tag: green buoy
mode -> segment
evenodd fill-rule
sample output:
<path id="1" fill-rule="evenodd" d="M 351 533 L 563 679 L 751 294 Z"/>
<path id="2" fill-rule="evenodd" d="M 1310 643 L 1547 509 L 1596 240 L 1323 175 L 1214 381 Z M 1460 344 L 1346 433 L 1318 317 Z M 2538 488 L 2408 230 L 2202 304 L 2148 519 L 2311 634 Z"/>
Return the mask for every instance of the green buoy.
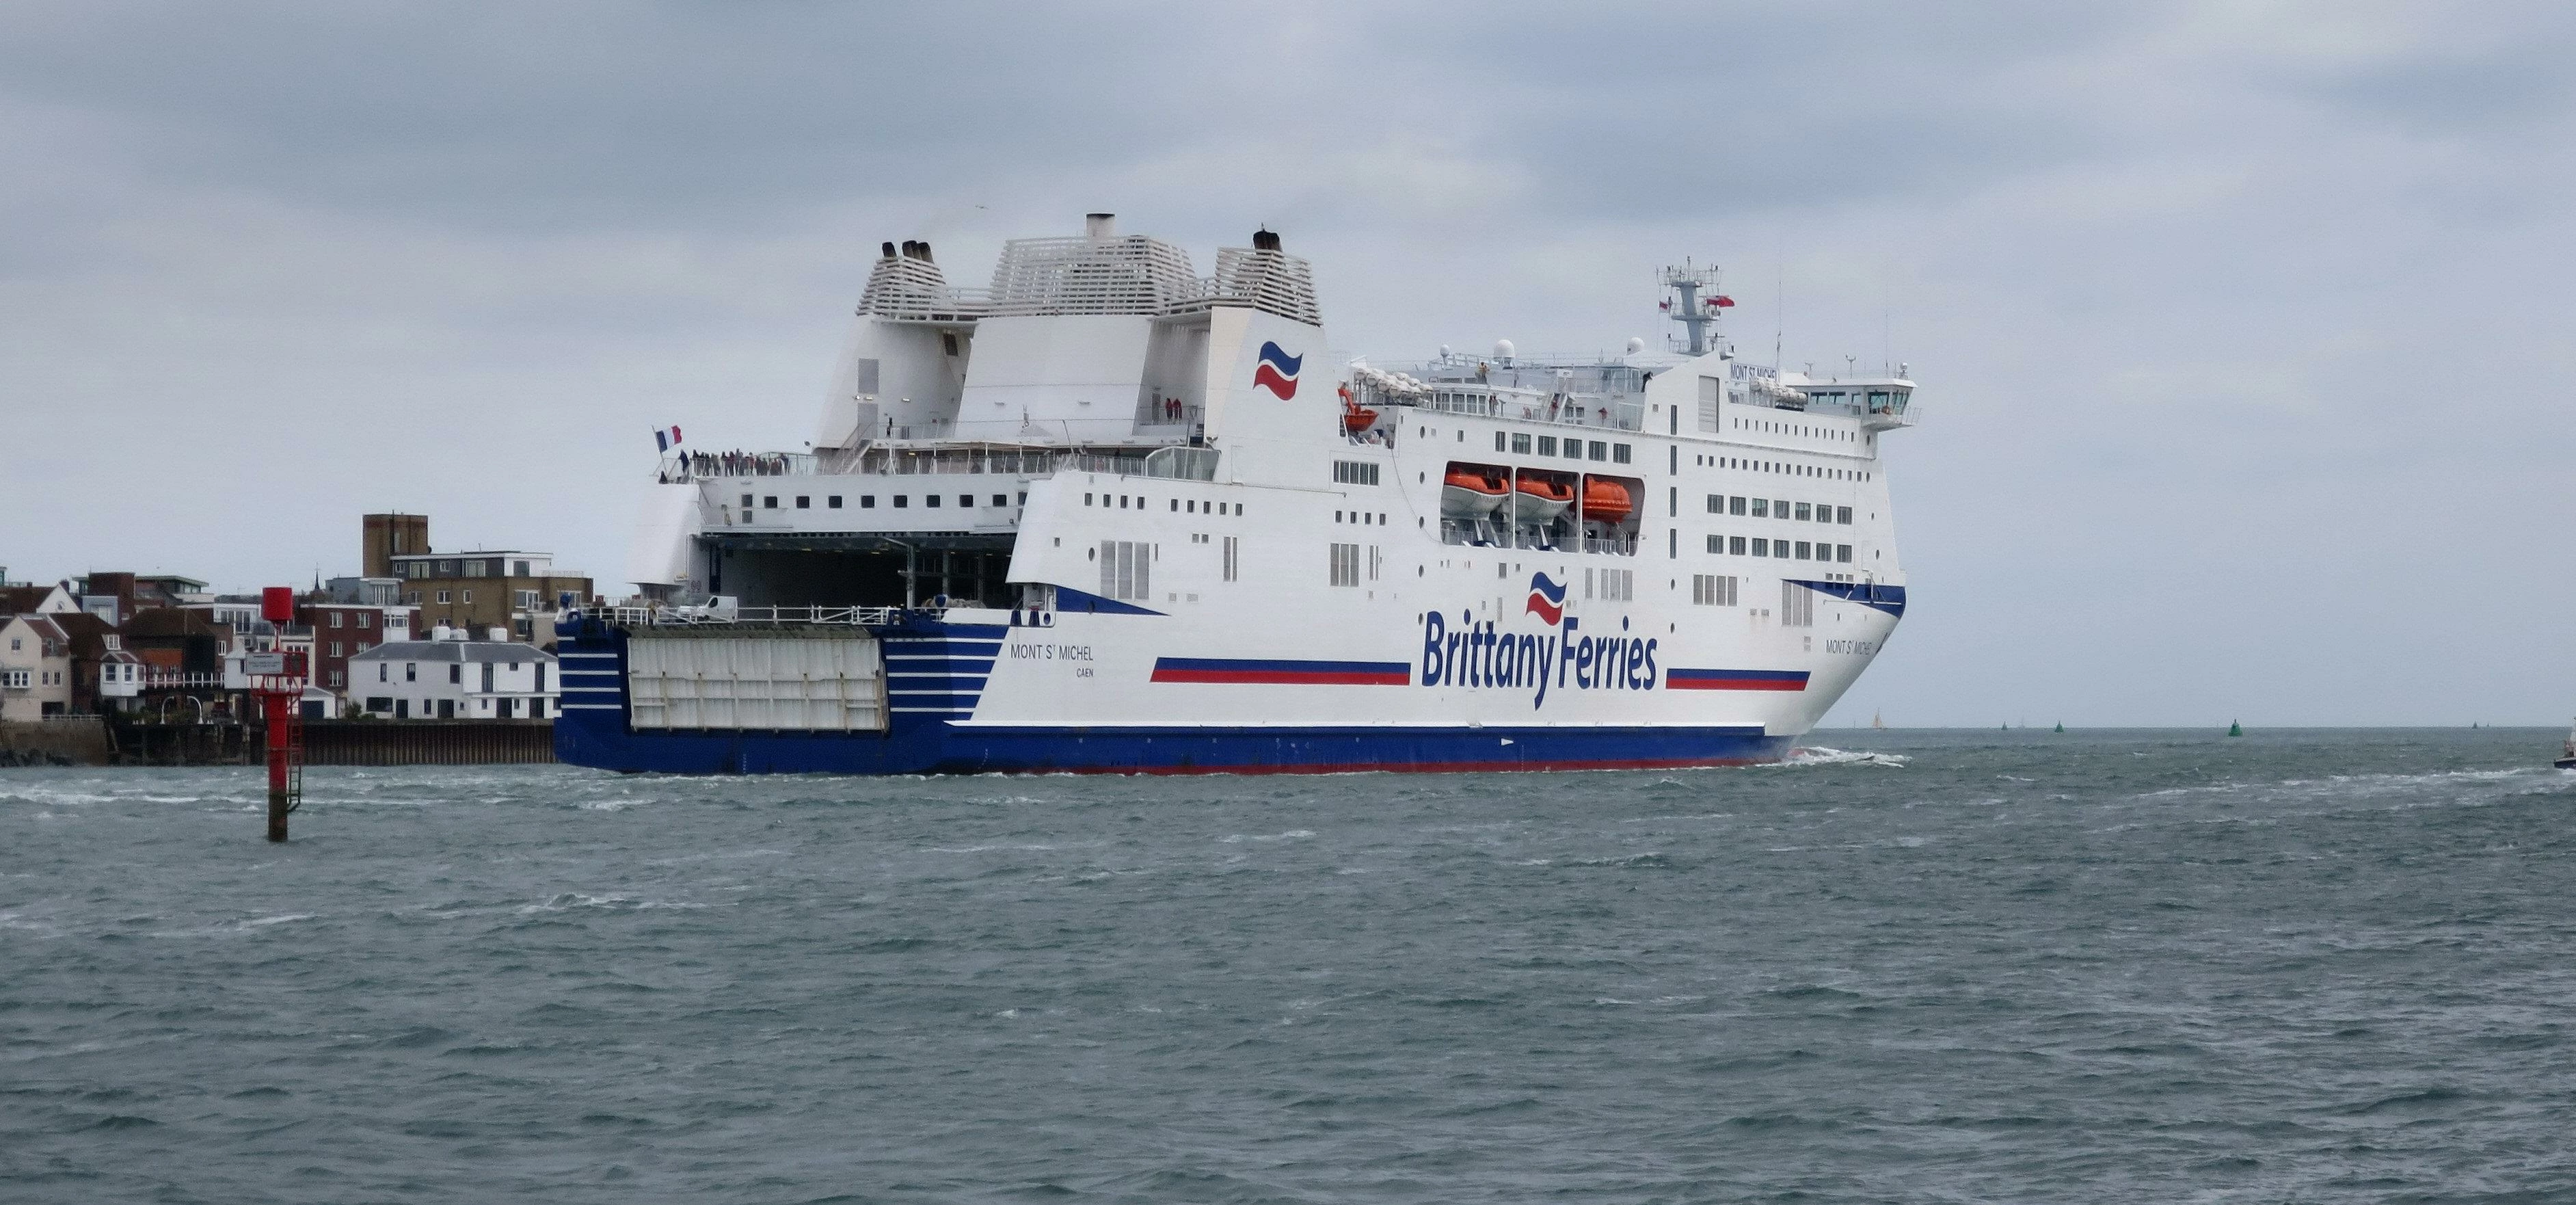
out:
<path id="1" fill-rule="evenodd" d="M 2064 734 L 2065 730 L 2062 722 L 2060 722 L 2055 725 L 2053 732 L 2060 734 Z"/>
<path id="2" fill-rule="evenodd" d="M 2227 735 L 2230 737 L 2240 737 L 2244 734 L 2241 726 L 2238 722 L 2232 720 Z"/>

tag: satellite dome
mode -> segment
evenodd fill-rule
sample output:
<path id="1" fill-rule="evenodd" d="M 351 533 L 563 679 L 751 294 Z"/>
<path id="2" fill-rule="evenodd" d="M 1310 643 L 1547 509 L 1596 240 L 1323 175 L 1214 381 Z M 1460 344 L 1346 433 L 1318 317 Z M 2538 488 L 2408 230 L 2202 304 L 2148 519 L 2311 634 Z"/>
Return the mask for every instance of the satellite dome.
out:
<path id="1" fill-rule="evenodd" d="M 1643 353 L 1646 349 L 1647 344 L 1645 339 L 1641 337 L 1630 337 L 1626 343 L 1626 354 L 1633 356 Z"/>
<path id="2" fill-rule="evenodd" d="M 1516 354 L 1514 344 L 1508 339 L 1497 340 L 1494 349 L 1494 355 L 1498 358 L 1509 360 Z"/>
<path id="3" fill-rule="evenodd" d="M 1439 358 L 1446 361 L 1452 354 L 1452 348 L 1446 344 L 1442 344 L 1439 348 Z"/>

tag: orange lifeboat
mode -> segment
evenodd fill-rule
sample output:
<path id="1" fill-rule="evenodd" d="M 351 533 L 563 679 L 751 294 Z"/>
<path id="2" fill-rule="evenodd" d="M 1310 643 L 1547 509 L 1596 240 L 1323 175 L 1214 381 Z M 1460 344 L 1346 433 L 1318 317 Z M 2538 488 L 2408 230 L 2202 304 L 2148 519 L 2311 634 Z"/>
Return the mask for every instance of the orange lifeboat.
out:
<path id="1" fill-rule="evenodd" d="M 1624 521 L 1633 511 L 1633 501 L 1629 489 L 1619 482 L 1603 478 L 1592 477 L 1584 479 L 1583 516 L 1586 520 L 1614 526 Z"/>
<path id="2" fill-rule="evenodd" d="M 1378 420 L 1379 412 L 1345 400 L 1343 411 L 1343 420 L 1347 434 L 1358 435 L 1370 429 Z"/>
<path id="3" fill-rule="evenodd" d="M 1489 515 L 1507 496 L 1507 488 L 1500 474 L 1489 468 L 1453 464 L 1445 474 L 1441 505 L 1444 518 L 1475 519 Z"/>
<path id="4" fill-rule="evenodd" d="M 1552 522 L 1569 508 L 1573 499 L 1573 488 L 1565 482 L 1539 476 L 1521 475 L 1515 483 L 1517 497 L 1515 501 L 1519 522 L 1545 524 Z"/>

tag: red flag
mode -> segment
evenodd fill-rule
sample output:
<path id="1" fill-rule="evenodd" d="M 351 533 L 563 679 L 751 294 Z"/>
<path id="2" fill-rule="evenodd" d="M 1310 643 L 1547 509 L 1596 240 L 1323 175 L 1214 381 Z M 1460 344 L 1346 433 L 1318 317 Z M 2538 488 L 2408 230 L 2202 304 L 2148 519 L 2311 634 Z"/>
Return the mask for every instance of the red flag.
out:
<path id="1" fill-rule="evenodd" d="M 1731 297 L 1720 295 L 1712 299 L 1711 305 L 1723 308 L 1731 308 L 1736 304 Z"/>

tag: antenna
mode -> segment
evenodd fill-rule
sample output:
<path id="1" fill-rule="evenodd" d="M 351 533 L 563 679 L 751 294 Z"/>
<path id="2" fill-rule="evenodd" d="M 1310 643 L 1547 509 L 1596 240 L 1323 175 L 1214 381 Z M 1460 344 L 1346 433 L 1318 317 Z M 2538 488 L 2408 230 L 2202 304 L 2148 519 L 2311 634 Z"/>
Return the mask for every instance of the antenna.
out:
<path id="1" fill-rule="evenodd" d="M 1775 345 L 1772 363 L 1775 380 L 1783 365 L 1782 348 L 1785 326 L 1784 308 L 1785 286 L 1785 267 L 1775 249 Z"/>

